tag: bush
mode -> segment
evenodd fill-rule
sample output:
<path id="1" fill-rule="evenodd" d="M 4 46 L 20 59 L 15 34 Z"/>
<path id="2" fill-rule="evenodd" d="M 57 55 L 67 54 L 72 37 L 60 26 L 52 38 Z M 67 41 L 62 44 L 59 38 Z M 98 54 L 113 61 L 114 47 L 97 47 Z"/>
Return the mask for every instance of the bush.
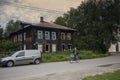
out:
<path id="1" fill-rule="evenodd" d="M 65 61 L 69 60 L 69 56 L 71 52 L 72 51 L 66 51 L 64 52 L 49 53 L 43 53 L 42 58 L 42 62 L 52 62 Z"/>
<path id="2" fill-rule="evenodd" d="M 71 55 L 72 51 L 63 51 L 63 52 L 49 53 L 43 53 L 42 58 L 42 62 L 53 62 L 66 61 L 70 60 L 70 53 Z M 88 51 L 82 50 L 83 51 L 79 51 L 78 58 L 79 59 L 89 59 L 96 58 L 109 56 L 111 54 L 107 53 L 103 54 L 104 53 L 96 53 L 92 51 Z"/>
<path id="3" fill-rule="evenodd" d="M 18 44 L 9 40 L 0 40 L 0 52 L 6 52 L 7 51 L 8 52 L 15 51 L 19 50 L 19 48 Z"/>

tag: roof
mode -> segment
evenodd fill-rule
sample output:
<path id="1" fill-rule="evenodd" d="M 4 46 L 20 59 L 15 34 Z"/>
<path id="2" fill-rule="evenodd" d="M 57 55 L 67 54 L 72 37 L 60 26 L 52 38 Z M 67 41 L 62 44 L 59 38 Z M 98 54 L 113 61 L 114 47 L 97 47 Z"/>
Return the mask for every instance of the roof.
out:
<path id="1" fill-rule="evenodd" d="M 65 26 L 64 26 L 52 23 L 46 22 L 36 23 L 32 23 L 20 22 L 27 25 L 29 25 L 36 26 L 46 28 L 51 28 L 54 29 L 52 28 L 56 29 L 67 30 L 75 31 L 76 30 Z"/>

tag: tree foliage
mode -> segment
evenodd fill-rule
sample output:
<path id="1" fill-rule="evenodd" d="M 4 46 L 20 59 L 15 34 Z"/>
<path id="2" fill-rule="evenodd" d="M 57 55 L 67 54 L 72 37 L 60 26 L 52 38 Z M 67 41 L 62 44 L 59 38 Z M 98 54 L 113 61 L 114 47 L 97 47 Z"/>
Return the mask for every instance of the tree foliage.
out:
<path id="1" fill-rule="evenodd" d="M 75 34 L 75 39 L 74 37 L 75 46 L 76 46 L 80 49 L 84 49 L 96 51 L 103 52 L 107 52 L 111 44 L 111 43 L 115 42 L 114 43 L 118 40 L 116 39 L 117 33 L 118 25 L 120 25 L 120 1 L 118 0 L 89 0 L 82 2 L 80 6 L 77 9 L 71 8 L 70 11 L 69 11 L 62 16 L 64 17 L 58 17 L 55 22 L 55 23 L 70 27 L 75 29 L 78 31 Z"/>
<path id="2" fill-rule="evenodd" d="M 7 26 L 5 30 L 5 33 L 1 27 L 0 30 L 0 52 L 4 52 L 8 51 L 6 52 L 15 51 L 19 49 L 19 48 L 18 44 L 14 42 L 9 40 L 9 35 L 13 32 L 18 31 L 16 30 L 20 29 L 20 26 L 18 21 L 16 21 L 10 20 L 7 24 Z M 5 37 L 3 40 L 3 35 Z M 3 34 L 3 32 L 4 32 L 4 33 Z"/>
<path id="3" fill-rule="evenodd" d="M 0 40 L 3 39 L 3 27 L 2 29 L 0 25 Z"/>
<path id="4" fill-rule="evenodd" d="M 16 21 L 10 20 L 7 24 L 5 32 L 5 37 L 7 37 L 8 38 L 11 33 L 16 31 L 20 29 L 19 21 Z"/>
<path id="5" fill-rule="evenodd" d="M 0 40 L 0 52 L 6 52 L 7 51 L 8 52 L 13 51 L 17 51 L 19 48 L 18 44 L 9 40 Z"/>

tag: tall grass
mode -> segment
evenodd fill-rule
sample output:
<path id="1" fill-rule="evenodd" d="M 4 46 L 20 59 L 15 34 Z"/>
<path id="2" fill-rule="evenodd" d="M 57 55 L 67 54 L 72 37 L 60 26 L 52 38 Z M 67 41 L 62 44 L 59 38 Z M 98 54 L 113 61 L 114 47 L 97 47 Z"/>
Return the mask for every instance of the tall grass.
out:
<path id="1" fill-rule="evenodd" d="M 42 56 L 42 62 L 53 62 L 66 61 L 70 60 L 70 53 L 71 55 L 72 51 L 63 51 L 63 52 L 49 53 L 43 53 Z M 77 58 L 80 59 L 91 59 L 96 58 L 109 56 L 111 54 L 107 53 L 103 54 L 104 53 L 94 53 L 96 52 L 82 50 L 81 52 L 80 50 Z"/>

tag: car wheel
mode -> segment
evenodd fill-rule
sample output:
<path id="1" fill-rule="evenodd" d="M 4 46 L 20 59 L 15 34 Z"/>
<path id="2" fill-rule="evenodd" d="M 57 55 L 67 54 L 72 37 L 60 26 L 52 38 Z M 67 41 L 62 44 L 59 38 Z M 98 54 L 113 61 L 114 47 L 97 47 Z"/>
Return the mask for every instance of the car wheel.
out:
<path id="1" fill-rule="evenodd" d="M 7 67 L 12 67 L 14 65 L 13 61 L 8 61 L 7 63 Z"/>
<path id="2" fill-rule="evenodd" d="M 35 59 L 34 63 L 37 64 L 41 63 L 40 62 L 40 60 L 39 59 Z"/>

